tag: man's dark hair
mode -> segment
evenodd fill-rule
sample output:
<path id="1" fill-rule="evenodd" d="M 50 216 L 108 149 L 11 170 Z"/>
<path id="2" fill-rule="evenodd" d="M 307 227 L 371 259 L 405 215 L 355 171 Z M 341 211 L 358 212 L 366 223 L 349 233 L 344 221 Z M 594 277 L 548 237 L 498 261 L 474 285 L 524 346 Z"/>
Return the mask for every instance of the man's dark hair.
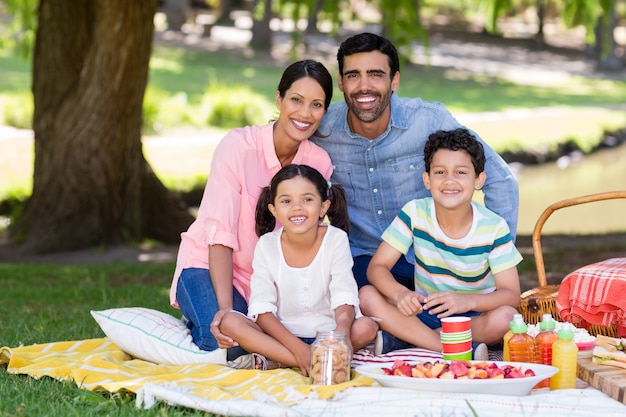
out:
<path id="1" fill-rule="evenodd" d="M 393 78 L 400 68 L 398 53 L 394 45 L 387 39 L 378 35 L 370 33 L 362 33 L 353 36 L 342 42 L 338 50 L 337 57 L 339 71 L 339 75 L 343 77 L 344 60 L 346 56 L 358 53 L 375 51 L 379 51 L 388 56 L 388 61 L 391 71 L 390 78 Z"/>

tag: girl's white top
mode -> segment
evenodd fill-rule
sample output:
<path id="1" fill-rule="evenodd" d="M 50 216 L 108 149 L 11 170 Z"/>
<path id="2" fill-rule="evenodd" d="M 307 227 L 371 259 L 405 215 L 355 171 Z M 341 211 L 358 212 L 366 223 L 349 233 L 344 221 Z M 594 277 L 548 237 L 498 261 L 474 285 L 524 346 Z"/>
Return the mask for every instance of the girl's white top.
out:
<path id="1" fill-rule="evenodd" d="M 356 317 L 360 317 L 361 313 L 358 304 L 358 288 L 352 272 L 353 261 L 346 232 L 331 225 L 327 225 L 328 229 L 320 248 L 311 264 L 302 268 L 291 267 L 285 261 L 280 241 L 283 227 L 262 236 L 256 246 L 253 261 L 253 273 L 251 279 L 251 295 L 247 315 L 254 320 L 262 313 L 273 313 L 290 332 L 299 337 L 315 337 L 317 331 L 334 330 L 336 326 L 333 309 L 345 304 L 354 306 Z"/>

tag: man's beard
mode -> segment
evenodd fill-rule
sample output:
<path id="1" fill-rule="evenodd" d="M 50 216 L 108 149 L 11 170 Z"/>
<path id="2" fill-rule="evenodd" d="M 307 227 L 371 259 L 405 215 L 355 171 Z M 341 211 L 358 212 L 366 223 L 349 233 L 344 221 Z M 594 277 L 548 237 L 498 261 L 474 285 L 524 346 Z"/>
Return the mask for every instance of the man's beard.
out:
<path id="1" fill-rule="evenodd" d="M 350 97 L 349 101 L 346 97 L 346 102 L 349 108 L 361 122 L 367 123 L 372 122 L 378 119 L 389 105 L 391 95 L 394 90 L 390 90 L 384 95 L 380 95 L 378 92 L 365 94 L 365 95 L 376 96 L 380 98 L 378 105 L 372 109 L 366 110 L 361 110 L 356 104 L 356 97 L 363 95 L 362 93 L 354 94 Z"/>

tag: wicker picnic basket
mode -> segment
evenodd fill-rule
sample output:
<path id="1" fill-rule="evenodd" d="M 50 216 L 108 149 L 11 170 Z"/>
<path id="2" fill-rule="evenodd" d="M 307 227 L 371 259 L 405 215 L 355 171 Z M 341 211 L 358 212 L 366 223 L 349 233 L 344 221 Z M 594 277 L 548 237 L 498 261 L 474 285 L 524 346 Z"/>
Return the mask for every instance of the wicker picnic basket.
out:
<path id="1" fill-rule="evenodd" d="M 563 321 L 556 309 L 556 300 L 560 284 L 548 285 L 540 240 L 542 228 L 546 221 L 554 211 L 567 207 L 591 202 L 621 198 L 626 198 L 626 191 L 614 191 L 583 196 L 559 201 L 548 206 L 540 216 L 536 223 L 532 237 L 532 244 L 538 279 L 539 286 L 522 293 L 518 310 L 523 316 L 526 323 L 535 324 L 541 321 L 543 314 L 550 313 L 558 321 Z M 606 326 L 590 324 L 587 329 L 590 334 L 595 336 L 599 334 L 616 337 L 617 333 L 616 325 Z"/>

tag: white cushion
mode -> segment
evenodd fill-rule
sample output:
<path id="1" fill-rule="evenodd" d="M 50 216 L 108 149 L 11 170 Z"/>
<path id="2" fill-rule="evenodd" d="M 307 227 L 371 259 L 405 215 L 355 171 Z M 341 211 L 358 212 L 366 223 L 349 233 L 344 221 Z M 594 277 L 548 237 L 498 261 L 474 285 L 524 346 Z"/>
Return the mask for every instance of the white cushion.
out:
<path id="1" fill-rule="evenodd" d="M 193 342 L 189 329 L 181 320 L 162 312 L 140 307 L 128 307 L 124 308 L 116 308 L 100 311 L 90 311 L 92 315 L 106 335 L 125 352 L 136 358 L 160 364 L 171 364 L 180 365 L 194 363 L 204 363 L 226 365 L 226 350 L 204 351 L 199 349 Z"/>

